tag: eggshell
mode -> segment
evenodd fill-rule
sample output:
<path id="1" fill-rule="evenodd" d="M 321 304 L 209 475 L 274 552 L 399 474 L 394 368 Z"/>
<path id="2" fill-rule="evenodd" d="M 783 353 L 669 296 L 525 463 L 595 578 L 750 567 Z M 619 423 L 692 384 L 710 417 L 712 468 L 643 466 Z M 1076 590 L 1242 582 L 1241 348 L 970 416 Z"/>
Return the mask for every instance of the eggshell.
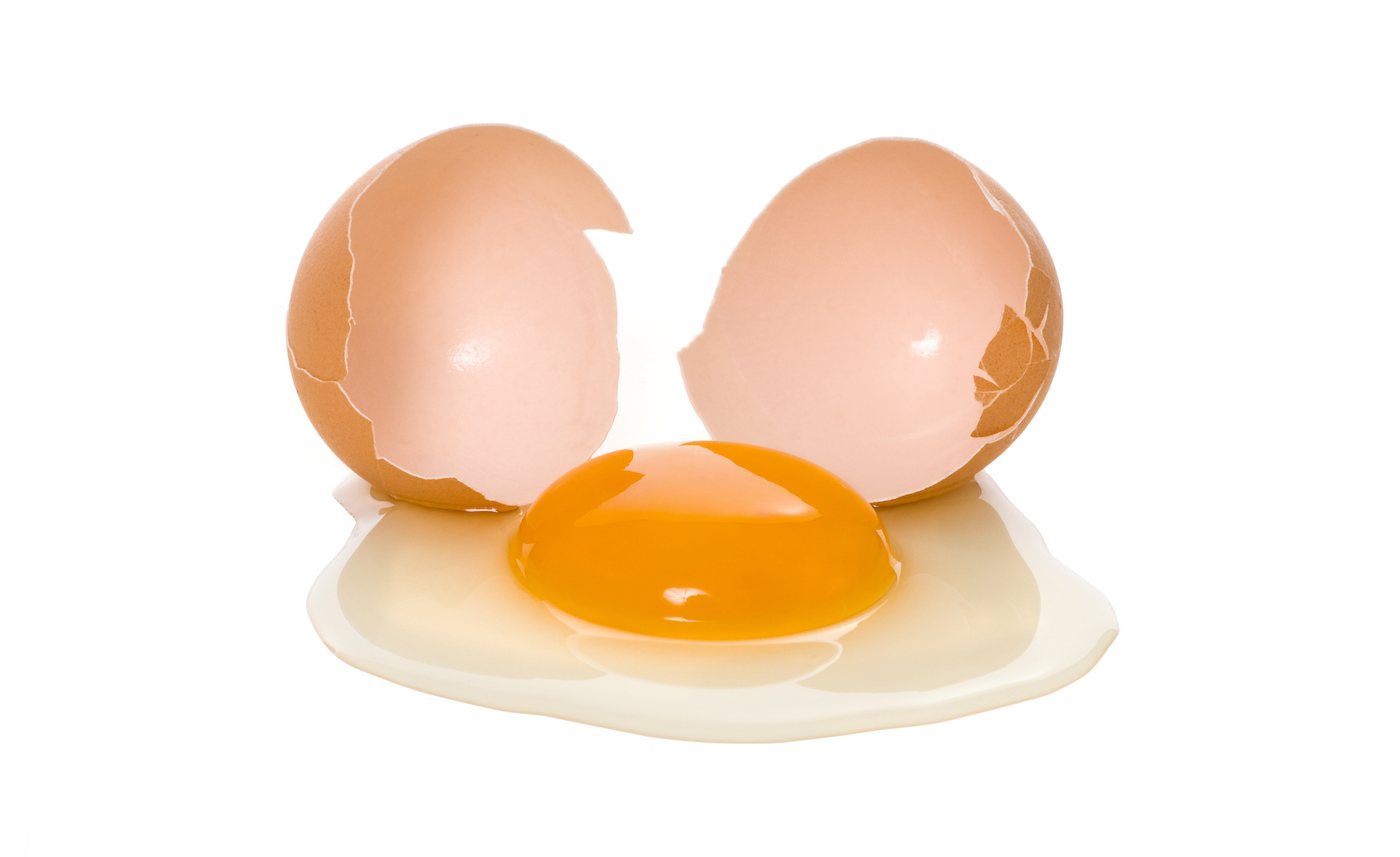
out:
<path id="1" fill-rule="evenodd" d="M 714 439 L 763 445 L 801 456 L 839 475 L 872 502 L 899 503 L 942 493 L 969 479 L 1005 450 L 1024 429 L 1044 398 L 1059 357 L 1063 311 L 1055 269 L 1039 232 L 1009 194 L 980 170 L 941 147 L 920 140 L 876 139 L 845 150 L 814 165 L 783 188 L 752 225 L 727 263 L 701 333 L 679 356 L 692 404 Z"/>
<path id="2" fill-rule="evenodd" d="M 554 479 L 587 459 L 603 441 L 615 416 L 618 369 L 615 293 L 608 273 L 583 230 L 631 231 L 619 204 L 595 172 L 566 149 L 538 134 L 514 127 L 483 125 L 450 129 L 403 148 L 375 166 L 341 196 L 314 233 L 297 273 L 288 315 L 288 354 L 298 394 L 315 427 L 332 450 L 358 475 L 394 496 L 428 505 L 460 509 L 503 509 L 529 502 Z"/>

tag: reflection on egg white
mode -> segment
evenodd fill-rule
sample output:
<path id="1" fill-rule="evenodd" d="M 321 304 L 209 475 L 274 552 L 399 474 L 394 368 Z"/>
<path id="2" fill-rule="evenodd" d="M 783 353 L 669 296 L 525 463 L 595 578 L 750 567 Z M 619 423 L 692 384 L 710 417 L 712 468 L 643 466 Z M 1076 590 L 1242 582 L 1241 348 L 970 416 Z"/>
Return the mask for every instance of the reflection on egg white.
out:
<path id="1" fill-rule="evenodd" d="M 640 636 L 589 625 L 536 599 L 518 583 L 507 565 L 506 546 L 521 513 L 462 513 L 394 502 L 355 476 L 347 478 L 335 495 L 357 520 L 350 540 L 313 585 L 308 604 L 313 624 L 330 649 L 351 665 L 412 688 L 493 708 L 547 715 L 659 737 L 707 741 L 761 742 L 795 740 L 945 720 L 1043 695 L 1087 674 L 1117 634 L 1117 621 L 1107 599 L 1050 556 L 1039 536 L 985 475 L 946 495 L 880 511 L 904 567 L 899 581 L 886 599 L 862 615 L 832 627 L 780 638 L 736 642 L 682 641 Z"/>

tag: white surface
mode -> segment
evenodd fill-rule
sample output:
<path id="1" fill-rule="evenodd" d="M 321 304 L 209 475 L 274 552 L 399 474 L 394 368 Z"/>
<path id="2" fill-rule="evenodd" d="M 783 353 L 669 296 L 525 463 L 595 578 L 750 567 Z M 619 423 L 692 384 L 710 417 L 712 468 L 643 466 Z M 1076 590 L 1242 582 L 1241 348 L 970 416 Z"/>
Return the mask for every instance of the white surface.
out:
<path id="1" fill-rule="evenodd" d="M 699 5 L 491 5 L 20 6 L 3 16 L 3 211 L 6 521 L 0 636 L 6 655 L 0 748 L 0 851 L 7 854 L 766 853 L 1383 853 L 1395 851 L 1395 357 L 1397 204 L 1394 13 L 1378 2 L 1318 8 L 1209 3 L 1150 7 L 1044 4 Z M 940 725 L 773 746 L 688 745 L 482 709 L 407 691 L 339 664 L 317 640 L 304 615 L 305 590 L 345 536 L 347 519 L 328 494 L 344 473 L 300 413 L 285 366 L 282 321 L 293 271 L 315 223 L 350 181 L 401 144 L 454 123 L 520 123 L 562 141 L 600 172 L 621 200 L 637 234 L 594 236 L 619 285 L 623 347 L 635 350 L 613 445 L 697 435 L 670 354 L 694 333 L 727 252 L 774 191 L 812 161 L 869 136 L 910 134 L 946 145 L 993 174 L 1029 211 L 1053 252 L 1065 291 L 1066 335 L 1059 375 L 1034 425 L 990 470 L 1060 558 L 1109 596 L 1123 633 L 1089 676 L 1052 696 Z"/>

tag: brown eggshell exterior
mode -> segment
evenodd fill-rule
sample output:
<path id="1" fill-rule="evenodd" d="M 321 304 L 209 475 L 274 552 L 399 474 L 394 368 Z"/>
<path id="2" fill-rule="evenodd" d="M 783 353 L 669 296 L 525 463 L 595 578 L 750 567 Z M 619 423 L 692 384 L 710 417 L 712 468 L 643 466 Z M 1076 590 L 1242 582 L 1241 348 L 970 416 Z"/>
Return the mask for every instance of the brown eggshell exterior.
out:
<path id="1" fill-rule="evenodd" d="M 453 128 L 407 146 L 382 160 L 351 185 L 328 211 L 311 238 L 295 276 L 287 319 L 288 355 L 295 387 L 309 419 L 326 444 L 357 475 L 394 497 L 432 507 L 469 510 L 510 510 L 516 506 L 497 503 L 455 478 L 426 479 L 406 472 L 376 455 L 372 422 L 356 409 L 338 383 L 346 378 L 346 342 L 353 323 L 350 302 L 352 258 L 350 247 L 350 225 L 355 202 L 402 155 L 424 141 L 448 135 L 469 136 L 498 153 L 519 171 L 517 180 L 548 199 L 556 214 L 579 229 L 602 229 L 630 234 L 631 229 L 619 203 L 596 174 L 566 149 L 533 132 L 510 126 L 481 125 Z"/>

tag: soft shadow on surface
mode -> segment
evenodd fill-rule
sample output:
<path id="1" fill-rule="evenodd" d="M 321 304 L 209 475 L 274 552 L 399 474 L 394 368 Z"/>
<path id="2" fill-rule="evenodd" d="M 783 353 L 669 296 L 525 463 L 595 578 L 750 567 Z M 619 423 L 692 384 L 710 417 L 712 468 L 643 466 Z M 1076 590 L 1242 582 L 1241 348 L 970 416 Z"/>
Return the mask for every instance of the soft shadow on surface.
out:
<path id="1" fill-rule="evenodd" d="M 723 688 L 751 687 L 793 681 L 811 673 L 834 660 L 841 648 L 832 642 L 815 641 L 766 644 L 708 644 L 628 639 L 580 635 L 571 641 L 580 657 L 611 673 L 661 684 L 690 687 Z"/>
<path id="2" fill-rule="evenodd" d="M 980 497 L 981 487 L 973 481 L 947 494 L 911 504 L 879 510 L 903 565 L 901 578 L 885 604 L 852 631 L 839 639 L 844 652 L 832 665 L 799 684 L 814 689 L 835 692 L 929 691 L 990 673 L 1011 663 L 1029 646 L 1039 623 L 1040 599 L 1038 583 L 995 509 Z"/>
<path id="3" fill-rule="evenodd" d="M 507 542 L 520 521 L 520 513 L 468 513 L 430 509 L 399 501 L 389 508 L 346 563 L 338 583 L 338 600 L 349 623 L 370 643 L 411 660 L 470 673 L 511 678 L 590 679 L 604 674 L 580 661 L 565 643 L 573 633 L 517 582 L 507 566 Z"/>

